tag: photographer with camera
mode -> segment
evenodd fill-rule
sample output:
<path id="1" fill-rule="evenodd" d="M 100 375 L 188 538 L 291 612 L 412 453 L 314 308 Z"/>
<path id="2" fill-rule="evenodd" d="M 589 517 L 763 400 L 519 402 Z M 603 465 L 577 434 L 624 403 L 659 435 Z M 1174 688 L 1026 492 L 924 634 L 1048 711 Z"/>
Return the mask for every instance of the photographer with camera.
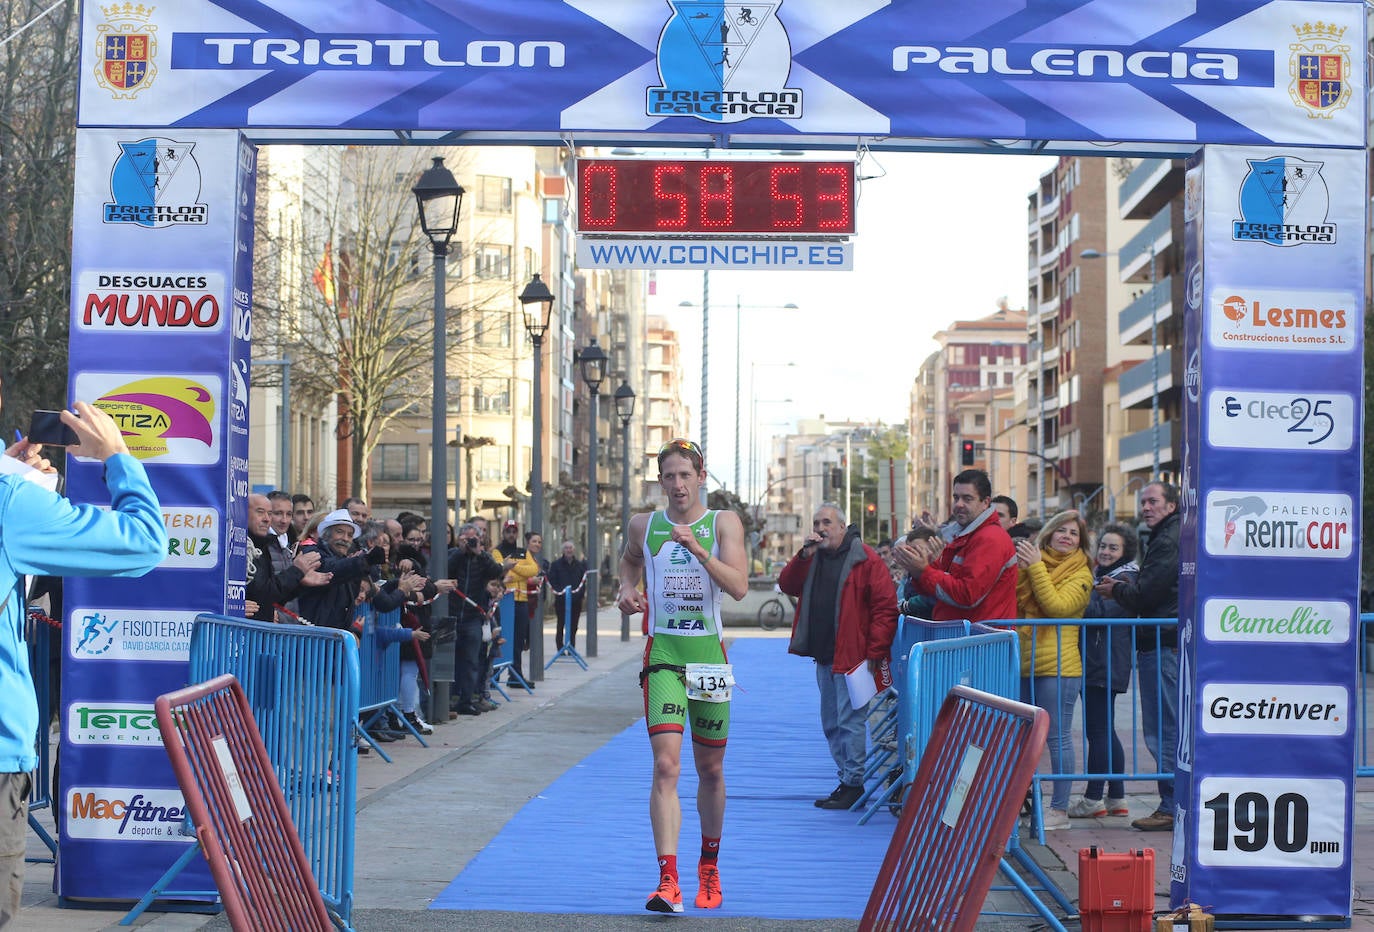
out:
<path id="1" fill-rule="evenodd" d="M 327 515 L 318 527 L 319 543 L 301 548 L 302 552 L 314 552 L 320 554 L 319 573 L 332 575 L 330 582 L 325 586 L 302 590 L 298 598 L 301 615 L 315 625 L 350 630 L 352 621 L 355 601 L 363 579 L 372 577 L 374 569 L 387 562 L 387 549 L 383 546 L 375 546 L 352 552 L 354 541 L 361 535 L 361 529 L 354 523 L 346 509 L 338 509 Z"/>
<path id="2" fill-rule="evenodd" d="M 454 700 L 453 711 L 460 715 L 479 715 L 483 710 L 477 699 L 482 691 L 485 668 L 483 661 L 482 625 L 492 597 L 488 584 L 494 582 L 500 583 L 516 561 L 512 559 L 499 563 L 479 548 L 479 530 L 471 523 L 460 526 L 455 548 L 449 555 L 448 575 L 460 597 L 449 601 L 450 608 L 456 621 Z"/>

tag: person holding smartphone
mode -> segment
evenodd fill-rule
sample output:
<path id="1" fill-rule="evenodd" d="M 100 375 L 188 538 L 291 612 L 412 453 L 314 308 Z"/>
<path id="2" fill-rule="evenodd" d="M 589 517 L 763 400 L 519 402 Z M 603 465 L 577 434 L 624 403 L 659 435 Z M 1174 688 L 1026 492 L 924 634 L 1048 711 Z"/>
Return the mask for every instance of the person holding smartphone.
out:
<path id="1" fill-rule="evenodd" d="M 80 400 L 71 409 L 59 413 L 59 422 L 72 432 L 68 453 L 104 463 L 103 478 L 111 496 L 109 509 L 92 504 L 76 504 L 19 475 L 0 473 L 0 608 L 0 708 L 7 710 L 0 718 L 0 928 L 12 921 L 19 910 L 23 887 L 24 855 L 31 774 L 37 765 L 34 743 L 39 717 L 24 636 L 26 575 L 139 577 L 154 569 L 167 554 L 168 542 L 158 499 L 141 464 L 130 454 L 117 425 L 108 414 Z M 26 437 L 6 450 L 6 454 L 41 471 L 50 470 L 39 443 Z"/>

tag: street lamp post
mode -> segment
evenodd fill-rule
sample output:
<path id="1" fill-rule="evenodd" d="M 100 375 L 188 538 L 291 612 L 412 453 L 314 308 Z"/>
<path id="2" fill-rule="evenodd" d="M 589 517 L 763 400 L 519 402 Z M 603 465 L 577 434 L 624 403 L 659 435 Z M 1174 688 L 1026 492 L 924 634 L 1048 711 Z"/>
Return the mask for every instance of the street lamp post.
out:
<path id="1" fill-rule="evenodd" d="M 443 157 L 434 157 L 431 166 L 423 172 L 412 190 L 416 199 L 422 230 L 432 243 L 434 275 L 432 423 L 431 441 L 432 447 L 431 483 L 430 550 L 431 576 L 444 569 L 439 564 L 447 553 L 447 490 L 445 438 L 447 434 L 446 368 L 446 259 L 450 241 L 457 229 L 464 190 L 445 166 Z M 447 599 L 442 593 L 434 603 L 433 614 L 439 618 L 447 614 Z"/>
<path id="2" fill-rule="evenodd" d="M 533 381 L 533 437 L 532 441 L 531 504 L 532 512 L 528 530 L 543 534 L 542 523 L 544 515 L 543 460 L 542 343 L 549 328 L 554 296 L 537 272 L 520 294 L 525 327 L 532 341 L 534 358 Z"/>
<path id="3" fill-rule="evenodd" d="M 447 374 L 446 307 L 446 258 L 451 238 L 456 233 L 464 190 L 443 163 L 443 157 L 434 157 L 431 166 L 423 172 L 412 190 L 417 203 L 421 228 L 430 241 L 433 253 L 433 372 L 431 442 L 432 447 L 429 570 L 431 577 L 446 569 L 442 564 L 447 552 L 446 444 L 447 422 L 446 381 Z M 436 708 L 444 713 L 448 711 L 448 683 L 435 680 L 432 698 Z M 445 618 L 448 612 L 446 595 L 440 593 L 433 604 L 432 613 L 435 618 Z"/>
<path id="4" fill-rule="evenodd" d="M 531 488 L 531 512 L 527 529 L 542 536 L 544 511 L 543 452 L 542 343 L 549 327 L 554 296 L 536 272 L 520 294 L 525 327 L 533 343 L 533 396 Z M 536 617 L 531 617 L 530 660 L 530 672 L 533 679 L 543 680 L 544 635 L 543 618 L 545 611 L 545 600 L 541 597 L 536 603 Z"/>
<path id="5" fill-rule="evenodd" d="M 608 357 L 593 336 L 588 347 L 584 348 L 579 355 L 581 375 L 590 392 L 589 418 L 588 483 L 588 516 L 586 549 L 588 566 L 586 603 L 587 609 L 587 629 L 585 644 L 588 657 L 597 657 L 597 621 L 599 594 L 599 575 L 600 559 L 598 541 L 597 514 L 598 487 L 597 476 L 597 449 L 599 390 L 608 368 Z"/>
<path id="6" fill-rule="evenodd" d="M 628 528 L 630 520 L 630 471 L 629 446 L 630 424 L 633 417 L 636 398 L 635 393 L 625 380 L 614 393 L 615 410 L 621 422 L 622 436 L 621 528 L 621 548 L 623 552 L 628 540 Z M 629 615 L 622 612 L 621 623 L 621 641 L 630 641 Z"/>

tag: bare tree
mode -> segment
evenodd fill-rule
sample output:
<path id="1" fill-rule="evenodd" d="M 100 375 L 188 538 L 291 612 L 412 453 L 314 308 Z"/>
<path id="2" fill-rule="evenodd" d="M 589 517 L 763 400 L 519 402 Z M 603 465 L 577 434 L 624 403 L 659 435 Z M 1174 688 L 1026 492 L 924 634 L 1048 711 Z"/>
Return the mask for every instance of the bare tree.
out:
<path id="1" fill-rule="evenodd" d="M 14 417 L 36 407 L 62 407 L 66 393 L 76 89 L 79 49 L 79 20 L 75 0 L 54 6 L 47 0 L 10 0 L 0 16 L 0 64 L 0 226 L 0 370 L 3 374 L 6 408 Z"/>
<path id="2" fill-rule="evenodd" d="M 366 498 L 366 466 L 384 430 L 398 418 L 425 413 L 431 400 L 434 328 L 431 244 L 420 230 L 410 187 L 435 152 L 431 150 L 349 147 L 318 158 L 331 167 L 302 201 L 297 216 L 261 217 L 255 264 L 254 350 L 289 354 L 292 359 L 292 393 L 304 406 L 320 407 L 336 394 L 339 400 L 339 433 L 351 442 L 350 489 Z M 468 270 L 450 258 L 445 328 L 446 372 L 452 372 L 458 350 L 489 305 L 498 307 L 509 286 L 470 290 Z M 501 360 L 491 359 L 486 367 L 466 368 L 465 377 L 479 377 L 485 370 L 500 371 Z M 477 294 L 472 302 L 454 307 L 454 294 Z M 259 190 L 273 185 L 269 158 Z M 255 384 L 269 384 L 278 374 L 255 374 Z M 449 158 L 461 150 L 444 150 Z"/>

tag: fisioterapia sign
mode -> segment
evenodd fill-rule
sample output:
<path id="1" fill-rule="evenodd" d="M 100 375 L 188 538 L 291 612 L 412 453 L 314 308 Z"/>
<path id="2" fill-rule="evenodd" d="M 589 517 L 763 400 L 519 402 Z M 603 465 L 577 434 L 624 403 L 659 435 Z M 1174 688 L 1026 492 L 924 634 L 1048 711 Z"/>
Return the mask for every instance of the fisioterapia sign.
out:
<path id="1" fill-rule="evenodd" d="M 1340 0 L 1203 0 L 1175 9 L 1154 4 L 1063 1 L 952 4 L 927 0 L 776 0 L 764 3 L 687 0 L 632 4 L 616 0 L 526 0 L 504 7 L 479 0 L 416 0 L 400 10 L 361 0 L 323 4 L 311 0 L 179 0 L 85 5 L 80 122 L 89 126 L 163 126 L 291 129 L 477 131 L 524 138 L 555 138 L 580 131 L 698 135 L 705 127 L 770 137 L 852 135 L 1068 140 L 1360 146 L 1365 133 L 1362 4 Z"/>

